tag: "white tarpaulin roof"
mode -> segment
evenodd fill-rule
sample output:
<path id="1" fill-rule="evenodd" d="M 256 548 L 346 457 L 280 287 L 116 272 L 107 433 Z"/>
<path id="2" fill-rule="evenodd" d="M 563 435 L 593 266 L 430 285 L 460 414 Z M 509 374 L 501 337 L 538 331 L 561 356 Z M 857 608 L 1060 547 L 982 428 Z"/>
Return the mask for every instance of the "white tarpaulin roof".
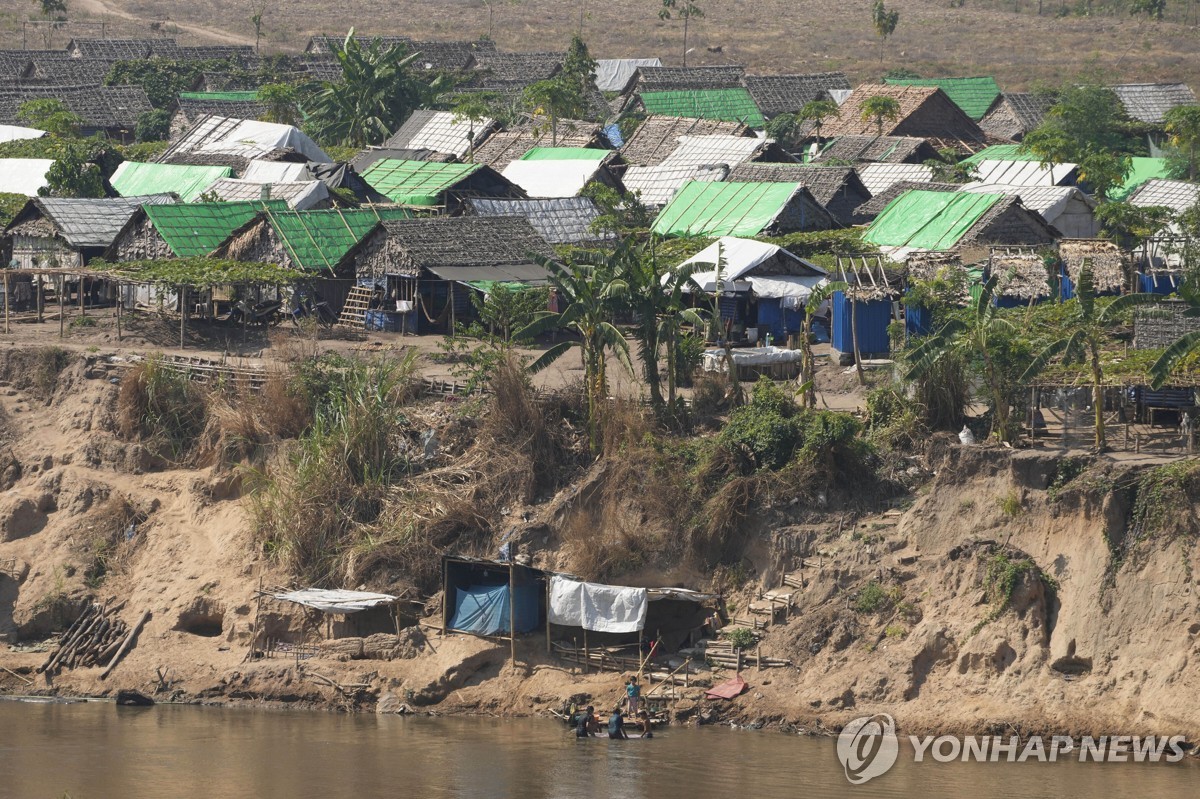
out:
<path id="1" fill-rule="evenodd" d="M 250 181 L 276 183 L 288 183 L 312 180 L 312 176 L 309 171 L 306 164 L 255 159 L 251 160 L 241 178 Z"/>
<path id="2" fill-rule="evenodd" d="M 281 199 L 287 201 L 289 207 L 295 210 L 308 210 L 320 205 L 329 199 L 329 190 L 323 182 L 316 180 L 277 183 L 231 178 L 221 178 L 211 184 L 205 193 L 215 194 L 220 201 L 229 202 L 257 201 L 263 198 L 264 188 L 269 187 L 269 199 Z"/>
<path id="3" fill-rule="evenodd" d="M 731 354 L 736 366 L 740 367 L 768 365 L 801 361 L 803 354 L 801 350 L 790 350 L 772 346 L 770 347 L 742 348 L 732 350 Z M 702 358 L 702 369 L 707 372 L 724 372 L 727 367 L 725 360 L 725 351 L 721 349 L 711 349 L 703 351 Z"/>
<path id="4" fill-rule="evenodd" d="M 36 139 L 45 136 L 45 131 L 26 127 L 0 124 L 0 143 L 21 140 Z"/>
<path id="5" fill-rule="evenodd" d="M 37 197 L 39 189 L 47 186 L 46 174 L 55 161 L 51 159 L 0 159 L 0 192 L 24 195 L 30 197 Z"/>
<path id="6" fill-rule="evenodd" d="M 663 62 L 658 58 L 628 58 L 626 59 L 598 59 L 596 63 L 595 82 L 598 89 L 603 92 L 620 92 L 627 86 L 635 71 L 641 67 L 661 67 Z"/>
<path id="7" fill-rule="evenodd" d="M 262 157 L 280 149 L 288 148 L 304 155 L 311 161 L 322 163 L 332 163 L 332 159 L 308 136 L 293 126 L 252 120 L 243 120 L 213 115 L 201 119 L 183 134 L 180 140 L 168 150 L 167 155 L 192 152 L 230 155 L 253 159 Z"/>
<path id="8" fill-rule="evenodd" d="M 1059 163 L 1044 165 L 1037 161 L 982 160 L 975 167 L 975 183 L 984 184 L 998 184 L 1028 186 L 1057 186 L 1070 179 L 1078 167 L 1074 163 Z"/>
<path id="9" fill-rule="evenodd" d="M 813 289 L 827 280 L 824 269 L 791 253 L 782 247 L 754 240 L 735 237 L 721 237 L 711 245 L 685 261 L 681 265 L 715 263 L 722 255 L 727 262 L 721 276 L 725 291 L 744 291 L 749 287 L 757 296 L 772 298 L 791 297 L 807 298 Z M 778 256 L 793 263 L 797 274 L 752 275 L 753 270 Z M 693 273 L 693 278 L 703 291 L 710 293 L 716 292 L 717 270 Z"/>
<path id="10" fill-rule="evenodd" d="M 647 611 L 648 596 L 647 589 L 589 583 L 555 575 L 551 579 L 548 619 L 551 624 L 583 628 L 594 632 L 623 633 L 637 632 L 644 628 Z"/>
<path id="11" fill-rule="evenodd" d="M 354 613 L 382 605 L 392 604 L 397 601 L 398 597 L 386 594 L 346 590 L 332 590 L 311 588 L 273 595 L 273 599 L 291 602 L 320 610 L 327 613 L 340 614 Z"/>
<path id="12" fill-rule="evenodd" d="M 516 160 L 504 168 L 502 173 L 504 177 L 524 190 L 530 198 L 564 198 L 577 196 L 600 168 L 603 157 L 592 159 Z"/>

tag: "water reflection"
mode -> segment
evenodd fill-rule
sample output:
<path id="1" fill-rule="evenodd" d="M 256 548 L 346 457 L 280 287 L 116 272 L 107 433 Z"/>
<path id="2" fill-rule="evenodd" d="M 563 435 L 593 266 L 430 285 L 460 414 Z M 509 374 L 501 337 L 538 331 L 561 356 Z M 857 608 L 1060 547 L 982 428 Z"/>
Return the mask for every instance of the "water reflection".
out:
<path id="1" fill-rule="evenodd" d="M 1194 797 L 1198 765 L 1039 763 L 1005 764 L 914 764 L 906 750 L 890 773 L 860 787 L 846 783 L 831 740 L 752 731 L 707 728 L 665 730 L 650 741 L 576 740 L 566 728 L 548 720 L 441 719 L 362 716 L 165 706 L 119 710 L 107 704 L 46 705 L 0 702 L 0 799 L 55 799 L 68 791 L 74 799 L 224 799 L 228 797 L 356 797 L 616 799 L 844 797 L 1026 799 L 1084 796 L 1099 799 L 1139 794 L 1164 799 Z"/>

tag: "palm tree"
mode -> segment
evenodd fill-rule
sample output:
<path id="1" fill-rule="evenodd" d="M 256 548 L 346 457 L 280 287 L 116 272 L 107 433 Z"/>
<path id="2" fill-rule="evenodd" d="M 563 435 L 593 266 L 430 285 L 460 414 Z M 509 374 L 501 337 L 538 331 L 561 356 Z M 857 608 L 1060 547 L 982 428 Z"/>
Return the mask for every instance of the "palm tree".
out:
<path id="1" fill-rule="evenodd" d="M 824 120 L 829 117 L 835 117 L 839 115 L 839 106 L 832 100 L 812 100 L 805 104 L 796 116 L 800 122 L 808 121 L 812 122 L 816 137 L 819 143 L 821 139 L 821 130 Z"/>
<path id="2" fill-rule="evenodd" d="M 811 346 L 812 324 L 821 305 L 832 297 L 834 293 L 847 290 L 848 284 L 840 280 L 823 284 L 813 289 L 805 303 L 804 309 L 805 315 L 801 340 L 802 357 L 801 366 L 801 384 L 804 388 L 804 406 L 810 408 L 816 408 L 815 377 L 815 360 Z"/>
<path id="3" fill-rule="evenodd" d="M 1119 323 L 1121 313 L 1136 305 L 1154 302 L 1159 298 L 1154 294 L 1136 293 L 1122 295 L 1102 309 L 1097 305 L 1091 261 L 1085 261 L 1080 270 L 1074 309 L 1065 321 L 1062 335 L 1047 346 L 1029 365 L 1021 377 L 1021 382 L 1029 381 L 1038 374 L 1056 357 L 1061 354 L 1064 364 L 1087 362 L 1091 372 L 1093 396 L 1095 437 L 1095 449 L 1098 454 L 1107 449 L 1103 411 L 1103 366 L 1100 358 L 1104 341 L 1108 339 L 1111 329 Z"/>
<path id="4" fill-rule="evenodd" d="M 380 143 L 394 132 L 414 110 L 431 104 L 449 85 L 447 78 L 439 72 L 428 81 L 410 66 L 419 53 L 409 53 L 404 45 L 384 46 L 378 38 L 363 46 L 355 37 L 352 28 L 342 46 L 333 52 L 342 70 L 343 80 L 337 83 L 328 83 L 316 94 L 307 110 L 317 137 L 346 146 L 360 146 Z"/>
<path id="5" fill-rule="evenodd" d="M 898 101 L 891 97 L 876 95 L 865 99 L 861 106 L 861 120 L 866 121 L 874 121 L 877 129 L 877 136 L 883 136 L 883 121 L 895 121 L 899 118 L 900 108 Z"/>
<path id="6" fill-rule="evenodd" d="M 995 358 L 995 339 L 1016 331 L 1015 327 L 999 314 L 999 310 L 993 301 L 999 279 L 999 275 L 992 275 L 983 286 L 978 299 L 970 309 L 966 319 L 954 318 L 924 340 L 911 353 L 905 379 L 911 381 L 918 380 L 930 372 L 940 361 L 955 354 L 980 356 L 983 362 L 984 381 L 990 394 L 994 413 L 992 432 L 1003 441 L 1009 440 L 1010 405 L 1001 369 Z"/>
<path id="7" fill-rule="evenodd" d="M 634 373 L 627 341 L 610 320 L 613 301 L 625 298 L 630 290 L 626 280 L 591 264 L 573 262 L 565 264 L 534 254 L 533 259 L 547 270 L 551 283 L 558 292 L 560 306 L 566 304 L 558 313 L 544 312 L 532 323 L 516 334 L 517 339 L 530 339 L 552 330 L 565 329 L 575 332 L 577 338 L 561 342 L 551 347 L 527 368 L 535 375 L 549 366 L 577 345 L 582 351 L 588 418 L 589 442 L 593 453 L 598 453 L 601 445 L 600 430 L 600 412 L 607 391 L 606 358 L 609 351 L 613 352 L 630 373 Z"/>

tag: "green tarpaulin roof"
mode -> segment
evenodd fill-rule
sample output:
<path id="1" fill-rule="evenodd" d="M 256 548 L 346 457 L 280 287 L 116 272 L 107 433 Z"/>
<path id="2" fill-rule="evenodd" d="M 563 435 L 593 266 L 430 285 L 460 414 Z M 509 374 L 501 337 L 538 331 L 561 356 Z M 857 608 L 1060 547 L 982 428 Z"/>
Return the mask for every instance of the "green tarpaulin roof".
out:
<path id="1" fill-rule="evenodd" d="M 370 185 L 396 203 L 419 206 L 432 206 L 440 204 L 443 192 L 482 168 L 480 164 L 447 163 L 390 159 L 381 159 L 372 165 L 361 175 Z"/>
<path id="2" fill-rule="evenodd" d="M 210 254 L 229 238 L 234 231 L 249 222 L 266 207 L 273 213 L 284 213 L 289 209 L 285 200 L 270 200 L 269 201 L 200 203 L 142 206 L 145 212 L 155 228 L 177 257 L 198 257 Z"/>
<path id="3" fill-rule="evenodd" d="M 1004 195 L 910 190 L 892 201 L 876 219 L 864 235 L 864 240 L 880 246 L 909 247 L 930 250 L 944 250 L 952 248 L 991 207 L 1004 198 Z"/>
<path id="4" fill-rule="evenodd" d="M 258 102 L 258 90 L 249 91 L 227 91 L 205 92 L 179 92 L 178 98 L 186 100 L 240 102 Z"/>
<path id="5" fill-rule="evenodd" d="M 130 162 L 123 162 L 110 180 L 118 195 L 128 197 L 167 193 L 174 193 L 187 202 L 193 201 L 217 179 L 233 176 L 233 169 L 222 166 L 202 166 Z"/>
<path id="6" fill-rule="evenodd" d="M 1119 189 L 1114 191 L 1112 199 L 1117 200 L 1124 200 L 1135 190 L 1143 184 L 1152 179 L 1169 179 L 1171 175 L 1167 159 L 1148 157 L 1133 157 L 1131 169 Z"/>
<path id="7" fill-rule="evenodd" d="M 1040 161 L 1039 157 L 1030 152 L 1021 152 L 1020 145 L 1014 144 L 1007 145 L 992 145 L 963 160 L 962 163 L 975 164 L 987 160 L 1012 161 Z"/>
<path id="8" fill-rule="evenodd" d="M 904 79 L 885 79 L 887 84 L 912 86 L 937 87 L 943 90 L 958 107 L 975 121 L 981 120 L 987 113 L 991 106 L 1000 95 L 1000 88 L 992 77 L 966 77 L 962 78 L 944 78 L 926 79 L 922 78 Z"/>
<path id="9" fill-rule="evenodd" d="M 294 267 L 311 270 L 333 269 L 380 221 L 411 218 L 413 213 L 403 208 L 379 208 L 375 209 L 345 209 L 300 211 L 288 210 L 269 212 L 267 218 L 284 249 L 292 257 Z"/>
<path id="10" fill-rule="evenodd" d="M 640 95 L 646 113 L 673 117 L 694 118 L 743 122 L 753 128 L 764 128 L 765 120 L 749 92 L 743 88 L 644 92 Z"/>
<path id="11" fill-rule="evenodd" d="M 518 160 L 529 161 L 574 160 L 600 162 L 612 154 L 612 151 L 594 148 L 564 147 L 534 147 Z"/>
<path id="12" fill-rule="evenodd" d="M 652 229 L 660 235 L 675 236 L 753 236 L 759 234 L 776 218 L 800 187 L 801 183 L 719 183 L 692 181 L 684 186 L 661 211 Z"/>

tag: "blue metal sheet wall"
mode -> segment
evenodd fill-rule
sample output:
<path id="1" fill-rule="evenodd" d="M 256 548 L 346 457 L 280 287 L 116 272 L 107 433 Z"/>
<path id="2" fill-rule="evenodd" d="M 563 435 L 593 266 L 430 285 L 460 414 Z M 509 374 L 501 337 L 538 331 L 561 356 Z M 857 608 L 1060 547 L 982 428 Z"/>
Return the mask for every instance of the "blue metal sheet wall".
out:
<path id="1" fill-rule="evenodd" d="M 880 354 L 889 352 L 890 348 L 887 329 L 891 319 L 891 302 L 886 300 L 876 300 L 868 302 L 859 302 L 856 313 L 858 325 L 858 341 L 860 351 L 864 354 Z M 853 353 L 853 333 L 851 325 L 851 303 L 843 292 L 835 292 L 832 304 L 832 348 L 843 353 Z"/>

